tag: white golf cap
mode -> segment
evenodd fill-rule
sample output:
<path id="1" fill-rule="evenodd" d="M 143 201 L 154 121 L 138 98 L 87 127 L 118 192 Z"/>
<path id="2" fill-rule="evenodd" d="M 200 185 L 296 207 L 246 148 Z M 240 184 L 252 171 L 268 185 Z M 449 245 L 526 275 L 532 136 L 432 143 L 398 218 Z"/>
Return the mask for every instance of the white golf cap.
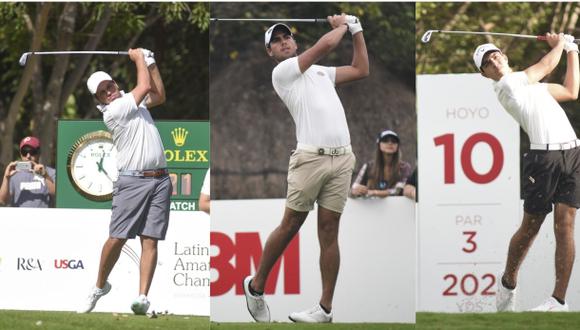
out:
<path id="1" fill-rule="evenodd" d="M 100 83 L 104 81 L 111 81 L 113 80 L 110 75 L 103 71 L 98 71 L 96 72 L 95 72 L 88 78 L 87 83 L 87 87 L 91 94 L 95 94 Z"/>
<path id="2" fill-rule="evenodd" d="M 265 32 L 265 46 L 268 47 L 269 47 L 270 41 L 273 33 L 276 28 L 278 27 L 282 29 L 287 31 L 289 35 L 293 36 L 292 32 L 290 28 L 290 27 L 285 24 L 281 23 L 277 23 L 273 25 Z"/>
<path id="3" fill-rule="evenodd" d="M 483 58 L 487 52 L 494 51 L 499 51 L 501 54 L 501 50 L 493 44 L 491 43 L 487 43 L 481 45 L 477 47 L 473 55 L 473 59 L 476 66 L 478 70 L 481 70 L 481 67 Z"/>

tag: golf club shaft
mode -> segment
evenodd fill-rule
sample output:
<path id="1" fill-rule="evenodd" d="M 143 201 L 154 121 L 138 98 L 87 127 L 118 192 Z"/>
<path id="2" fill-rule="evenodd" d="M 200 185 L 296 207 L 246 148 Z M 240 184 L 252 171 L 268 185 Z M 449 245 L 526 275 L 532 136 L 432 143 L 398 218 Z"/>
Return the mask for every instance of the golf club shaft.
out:
<path id="1" fill-rule="evenodd" d="M 481 32 L 463 31 L 459 31 L 439 30 L 434 30 L 434 32 L 444 33 L 457 34 L 463 34 L 484 35 L 489 35 L 500 36 L 513 37 L 522 38 L 535 39 L 539 39 L 543 36 L 545 41 L 545 36 L 526 35 L 520 34 L 505 33 L 489 32 Z"/>
<path id="2" fill-rule="evenodd" d="M 436 33 L 458 34 L 477 35 L 485 35 L 500 36 L 509 37 L 522 38 L 540 40 L 545 41 L 547 38 L 543 35 L 529 35 L 509 33 L 489 32 L 464 31 L 440 30 L 430 30 L 425 33 L 423 38 L 424 42 L 428 42 L 430 38 L 431 33 L 435 32 Z M 579 43 L 580 39 L 574 39 L 574 43 Z"/>
<path id="3" fill-rule="evenodd" d="M 25 66 L 27 62 L 28 57 L 32 55 L 62 55 L 66 54 L 69 55 L 71 54 L 76 55 L 80 54 L 85 55 L 89 54 L 94 55 L 94 54 L 103 55 L 128 55 L 128 51 L 34 51 L 32 52 L 27 52 L 22 54 L 20 58 L 19 63 L 21 66 Z"/>
<path id="4" fill-rule="evenodd" d="M 328 22 L 326 18 L 299 19 L 287 18 L 279 18 L 281 19 L 273 18 L 210 18 L 210 22 L 225 21 L 242 21 L 253 22 L 251 21 L 260 22 L 294 22 L 315 23 L 323 23 Z"/>
<path id="5" fill-rule="evenodd" d="M 32 55 L 53 55 L 74 54 L 90 54 L 111 55 L 128 55 L 128 51 L 41 51 L 37 52 L 28 52 L 29 56 Z"/>

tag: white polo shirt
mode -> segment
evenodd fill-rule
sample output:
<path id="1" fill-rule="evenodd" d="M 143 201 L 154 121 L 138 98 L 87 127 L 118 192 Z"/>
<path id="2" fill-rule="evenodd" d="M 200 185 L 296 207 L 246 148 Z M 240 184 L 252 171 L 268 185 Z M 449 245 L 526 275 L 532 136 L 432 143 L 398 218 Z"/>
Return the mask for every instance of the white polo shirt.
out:
<path id="1" fill-rule="evenodd" d="M 272 73 L 272 82 L 275 90 L 287 107 L 296 125 L 296 134 L 298 143 L 322 147 L 335 147 L 350 145 L 350 137 L 346 118 L 343 107 L 335 89 L 335 82 L 336 68 L 313 65 L 303 73 L 300 72 L 297 56 L 283 61 L 276 66 Z"/>
<path id="2" fill-rule="evenodd" d="M 125 93 L 121 92 L 122 96 L 105 106 L 98 106 L 103 114 L 103 120 L 109 130 L 112 134 L 114 144 L 117 149 L 117 167 L 119 171 L 134 170 L 147 170 L 167 167 L 164 153 L 164 149 L 161 138 L 149 111 L 145 105 L 146 97 L 138 107 L 136 104 L 135 99 L 132 93 Z"/>
<path id="3" fill-rule="evenodd" d="M 530 83 L 525 72 L 522 71 L 518 72 L 513 72 L 505 75 L 498 81 L 493 84 L 499 101 L 505 109 L 520 125 L 528 135 L 532 144 L 540 144 L 563 143 L 572 141 L 577 139 L 576 135 L 563 109 L 560 105 L 548 91 L 547 84 L 541 83 Z"/>

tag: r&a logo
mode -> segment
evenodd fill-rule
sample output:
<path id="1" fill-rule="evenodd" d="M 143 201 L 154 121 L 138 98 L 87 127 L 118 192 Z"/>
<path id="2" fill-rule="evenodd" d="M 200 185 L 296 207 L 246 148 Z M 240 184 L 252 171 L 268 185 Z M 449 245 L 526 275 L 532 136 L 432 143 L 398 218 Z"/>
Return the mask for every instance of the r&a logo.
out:
<path id="1" fill-rule="evenodd" d="M 35 258 L 17 258 L 17 270 L 25 270 L 27 271 L 38 270 L 42 271 L 42 266 L 40 260 Z"/>

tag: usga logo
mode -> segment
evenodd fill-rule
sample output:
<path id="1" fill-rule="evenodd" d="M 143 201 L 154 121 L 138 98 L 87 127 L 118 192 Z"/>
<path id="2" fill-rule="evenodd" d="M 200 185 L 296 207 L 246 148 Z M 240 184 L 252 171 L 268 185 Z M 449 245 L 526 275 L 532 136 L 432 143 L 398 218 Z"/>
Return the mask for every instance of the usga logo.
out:
<path id="1" fill-rule="evenodd" d="M 54 267 L 57 269 L 84 269 L 84 266 L 82 260 L 68 259 L 55 259 L 54 262 Z"/>

